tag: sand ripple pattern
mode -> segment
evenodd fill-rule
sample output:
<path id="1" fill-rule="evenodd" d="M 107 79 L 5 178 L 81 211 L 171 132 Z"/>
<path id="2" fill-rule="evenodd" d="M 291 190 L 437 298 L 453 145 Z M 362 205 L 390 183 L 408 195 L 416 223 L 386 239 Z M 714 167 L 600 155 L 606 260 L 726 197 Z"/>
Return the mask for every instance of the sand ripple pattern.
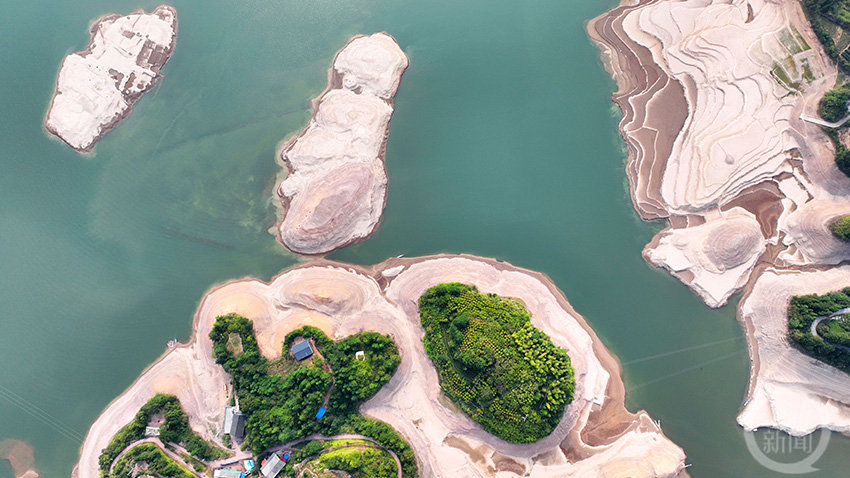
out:
<path id="1" fill-rule="evenodd" d="M 384 164 L 384 150 L 393 109 L 393 99 L 402 76 L 408 65 L 408 60 L 393 38 L 384 32 L 355 37 L 336 55 L 330 72 L 328 89 L 314 102 L 314 115 L 307 128 L 284 147 L 280 157 L 290 172 L 277 191 L 283 210 L 283 219 L 278 228 L 280 242 L 293 252 L 311 255 L 323 254 L 367 238 L 378 226 L 385 204 L 387 180 Z"/>

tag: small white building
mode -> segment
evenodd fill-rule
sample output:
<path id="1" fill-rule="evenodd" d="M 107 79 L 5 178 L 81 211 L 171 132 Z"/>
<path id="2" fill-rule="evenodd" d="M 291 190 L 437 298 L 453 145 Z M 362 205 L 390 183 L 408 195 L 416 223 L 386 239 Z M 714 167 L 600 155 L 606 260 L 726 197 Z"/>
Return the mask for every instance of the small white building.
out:
<path id="1" fill-rule="evenodd" d="M 365 360 L 365 352 L 362 350 L 355 352 L 355 356 L 356 360 L 362 361 Z"/>

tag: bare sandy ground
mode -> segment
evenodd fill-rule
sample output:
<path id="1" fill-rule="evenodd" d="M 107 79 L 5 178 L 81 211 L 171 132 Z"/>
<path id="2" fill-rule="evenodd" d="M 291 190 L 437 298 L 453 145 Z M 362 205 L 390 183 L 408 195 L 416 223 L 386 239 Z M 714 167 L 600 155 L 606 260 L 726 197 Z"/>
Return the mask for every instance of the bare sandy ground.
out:
<path id="1" fill-rule="evenodd" d="M 367 238 L 378 227 L 386 201 L 387 179 L 384 163 L 386 142 L 394 104 L 393 99 L 409 61 L 391 35 L 382 32 L 367 36 L 357 35 L 336 55 L 329 73 L 327 89 L 313 102 L 314 114 L 308 126 L 283 147 L 279 157 L 289 173 L 276 190 L 284 214 L 278 229 L 278 240 L 291 251 L 311 255 L 323 254 Z"/>
<path id="2" fill-rule="evenodd" d="M 33 448 L 24 441 L 12 439 L 0 440 L 0 460 L 8 460 L 11 464 L 15 478 L 39 478 L 39 474 L 34 469 L 35 460 Z"/>
<path id="3" fill-rule="evenodd" d="M 619 85 L 614 100 L 624 112 L 620 128 L 629 148 L 628 173 L 634 205 L 644 219 L 667 218 L 671 224 L 644 249 L 644 256 L 651 264 L 669 271 L 696 292 L 710 307 L 721 307 L 736 290 L 752 291 L 740 305 L 741 318 L 747 333 L 752 363 L 749 396 L 739 421 L 744 427 L 771 426 L 796 434 L 805 434 L 821 426 L 845 432 L 850 424 L 850 393 L 834 393 L 834 370 L 793 350 L 787 340 L 786 309 L 792 293 L 834 290 L 849 285 L 843 275 L 829 275 L 828 266 L 850 261 L 850 247 L 831 236 L 827 225 L 838 216 L 850 213 L 850 180 L 835 168 L 832 145 L 818 128 L 799 119 L 802 114 L 816 114 L 817 101 L 835 82 L 837 73 L 812 32 L 798 3 L 751 0 L 684 2 L 665 0 L 642 0 L 634 4 L 630 1 L 590 22 L 587 30 L 603 51 L 603 59 Z M 820 277 L 836 277 L 831 287 L 818 281 Z"/>
<path id="4" fill-rule="evenodd" d="M 91 41 L 85 50 L 68 55 L 62 63 L 56 82 L 55 91 L 44 122 L 45 128 L 79 152 L 89 152 L 99 139 L 129 115 L 133 105 L 144 93 L 152 88 L 160 76 L 160 70 L 170 57 L 176 43 L 177 21 L 175 8 L 162 4 L 149 14 L 139 10 L 125 16 L 113 14 L 100 18 L 91 27 Z"/>
<path id="5" fill-rule="evenodd" d="M 415 451 L 422 476 L 463 477 L 516 476 L 675 476 L 683 472 L 685 453 L 664 436 L 660 428 L 645 412 L 629 413 L 623 406 L 623 388 L 616 359 L 607 351 L 583 319 L 545 276 L 500 262 L 468 256 L 445 255 L 414 259 L 393 259 L 370 268 L 318 260 L 281 273 L 269 284 L 249 279 L 229 283 L 208 293 L 195 316 L 193 341 L 168 352 L 102 413 L 89 432 L 74 476 L 96 477 L 97 457 L 115 430 L 131 419 L 141 405 L 156 392 L 176 393 L 190 414 L 192 427 L 215 441 L 227 396 L 225 374 L 213 362 L 209 331 L 216 316 L 235 311 L 253 320 L 262 354 L 270 358 L 280 357 L 283 335 L 301 325 L 316 325 L 336 340 L 365 329 L 391 334 L 401 350 L 402 363 L 390 382 L 360 409 L 363 413 L 391 424 L 407 439 Z M 533 324 L 551 336 L 554 342 L 569 352 L 577 377 L 576 397 L 553 434 L 532 445 L 517 445 L 495 438 L 450 405 L 440 393 L 437 375 L 423 348 L 417 306 L 418 297 L 430 286 L 451 280 L 477 285 L 480 290 L 517 298 L 528 306 Z"/>

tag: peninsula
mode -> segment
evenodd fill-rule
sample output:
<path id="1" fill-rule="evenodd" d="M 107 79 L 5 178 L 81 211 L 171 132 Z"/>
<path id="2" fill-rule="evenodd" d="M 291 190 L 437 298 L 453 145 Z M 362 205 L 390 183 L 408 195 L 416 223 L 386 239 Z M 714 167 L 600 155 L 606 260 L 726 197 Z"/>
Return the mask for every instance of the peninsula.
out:
<path id="1" fill-rule="evenodd" d="M 99 139 L 129 115 L 133 105 L 142 95 L 153 87 L 160 76 L 160 70 L 170 57 L 176 43 L 177 21 L 175 8 L 162 4 L 149 14 L 140 10 L 125 16 L 113 14 L 102 17 L 91 26 L 91 40 L 85 50 L 68 55 L 60 67 L 53 96 L 44 123 L 46 129 L 79 152 L 89 152 Z"/>
<path id="2" fill-rule="evenodd" d="M 850 245 L 834 237 L 829 226 L 838 218 L 850 213 L 850 180 L 835 166 L 833 144 L 819 127 L 802 119 L 816 114 L 819 100 L 836 82 L 837 70 L 821 47 L 798 3 L 755 0 L 689 2 L 642 0 L 636 4 L 628 2 L 590 22 L 587 30 L 603 51 L 603 60 L 619 85 L 613 98 L 624 114 L 619 127 L 628 147 L 627 173 L 634 207 L 645 220 L 664 219 L 670 224 L 643 249 L 647 261 L 670 272 L 696 292 L 711 307 L 720 307 L 738 290 L 746 291 L 739 312 L 747 333 L 752 362 L 749 395 L 738 422 L 747 429 L 769 426 L 800 436 L 820 427 L 843 431 L 850 429 L 850 378 L 799 351 L 788 340 L 788 307 L 792 296 L 832 291 L 850 285 L 842 269 L 829 268 L 850 258 Z"/>
<path id="3" fill-rule="evenodd" d="M 277 189 L 283 216 L 278 228 L 278 240 L 292 252 L 310 255 L 323 254 L 367 238 L 378 227 L 386 200 L 387 178 L 384 164 L 386 143 L 395 95 L 401 78 L 409 63 L 406 56 L 391 36 L 382 32 L 367 36 L 356 36 L 336 55 L 329 73 L 327 89 L 313 101 L 314 114 L 308 126 L 284 146 L 279 156 L 288 173 Z"/>
<path id="4" fill-rule="evenodd" d="M 205 296 L 196 313 L 192 341 L 171 348 L 102 413 L 88 432 L 74 476 L 80 478 L 98 477 L 98 457 L 112 437 L 158 394 L 174 395 L 186 413 L 191 430 L 213 447 L 230 448 L 221 434 L 227 407 L 233 404 L 232 378 L 241 402 L 241 390 L 250 382 L 230 376 L 221 365 L 241 375 L 256 360 L 279 363 L 285 352 L 304 354 L 294 347 L 303 336 L 315 344 L 315 350 L 332 352 L 333 342 L 340 345 L 365 331 L 382 338 L 391 356 L 397 346 L 398 369 L 385 384 L 379 378 L 373 396 L 359 406 L 359 414 L 388 424 L 402 436 L 415 454 L 419 476 L 483 477 L 501 473 L 519 476 L 675 476 L 684 470 L 685 453 L 668 439 L 646 412 L 630 413 L 623 407 L 624 389 L 616 360 L 546 276 L 501 262 L 469 256 L 443 255 L 419 258 L 395 258 L 369 268 L 318 259 L 283 272 L 267 284 L 250 278 L 216 287 Z M 497 438 L 450 403 L 441 392 L 438 373 L 425 350 L 418 303 L 421 296 L 437 285 L 456 282 L 511 300 L 504 303 L 520 314 L 513 301 L 523 306 L 532 325 L 568 354 L 574 377 L 573 397 L 551 433 L 531 443 L 513 443 Z M 214 463 L 240 461 L 251 456 L 248 450 Z M 312 391 L 301 396 L 315 405 L 323 399 Z M 279 411 L 268 416 L 289 424 L 286 411 Z M 257 417 L 248 416 L 248 427 L 262 426 Z M 300 415 L 309 414 L 311 424 L 313 409 L 305 406 Z M 332 397 L 326 414 L 335 413 Z M 253 408 L 268 402 L 251 399 Z M 259 352 L 237 357 L 255 347 Z M 251 324 L 253 335 L 246 333 L 246 322 Z M 373 346 L 362 346 L 368 355 Z M 325 364 L 335 361 L 328 355 Z"/>

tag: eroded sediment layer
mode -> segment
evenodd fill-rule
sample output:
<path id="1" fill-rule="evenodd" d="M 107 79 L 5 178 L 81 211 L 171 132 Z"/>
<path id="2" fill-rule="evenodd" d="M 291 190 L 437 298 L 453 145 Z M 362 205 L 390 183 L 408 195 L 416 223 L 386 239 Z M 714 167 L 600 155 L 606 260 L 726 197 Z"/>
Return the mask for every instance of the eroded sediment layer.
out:
<path id="1" fill-rule="evenodd" d="M 133 105 L 144 93 L 152 88 L 160 76 L 160 70 L 169 58 L 175 46 L 177 29 L 176 11 L 172 6 L 162 5 L 149 14 L 141 10 L 125 16 L 112 14 L 101 18 L 92 25 L 90 43 L 85 50 L 68 55 L 61 64 L 53 97 L 44 123 L 47 130 L 79 152 L 89 152 L 101 137 L 114 127 L 130 113 Z"/>
<path id="2" fill-rule="evenodd" d="M 832 238 L 827 225 L 838 216 L 850 213 L 850 181 L 834 166 L 832 145 L 818 127 L 800 120 L 802 114 L 815 114 L 818 100 L 835 82 L 837 72 L 822 50 L 797 2 L 746 0 L 687 2 L 664 0 L 649 0 L 622 6 L 592 21 L 588 29 L 600 46 L 620 89 L 614 98 L 624 111 L 620 129 L 629 147 L 628 172 L 635 206 L 644 218 L 667 217 L 671 226 L 657 235 L 643 252 L 650 263 L 668 270 L 695 291 L 710 307 L 721 307 L 734 292 L 753 285 L 765 269 L 773 267 L 789 281 L 805 279 L 800 271 L 821 269 L 850 259 L 850 247 Z M 788 305 L 789 294 L 770 298 L 773 309 L 753 305 L 759 296 L 755 292 L 742 306 L 752 352 L 754 384 L 763 348 L 769 348 L 773 363 L 785 363 L 782 354 L 798 355 L 785 340 L 788 319 L 777 310 Z M 828 402 L 835 419 L 824 418 L 821 411 L 802 414 L 792 400 L 769 399 L 770 417 L 790 417 L 753 421 L 742 417 L 742 423 L 772 424 L 795 434 L 806 433 L 819 426 L 832 426 L 850 413 L 850 394 Z M 663 98 L 661 85 L 680 84 L 682 95 L 673 105 L 684 105 L 685 117 L 668 149 L 659 149 L 659 137 L 650 133 L 666 114 L 678 119 L 681 109 L 653 108 L 653 98 Z M 787 382 L 775 396 L 830 386 L 816 373 L 806 380 L 769 372 L 764 386 L 750 387 L 761 395 L 750 400 L 763 403 L 765 392 L 783 380 Z M 834 289 L 848 284 L 834 283 Z"/>
<path id="3" fill-rule="evenodd" d="M 384 164 L 385 147 L 393 105 L 393 99 L 402 76 L 408 65 L 408 59 L 392 37 L 385 33 L 377 33 L 370 36 L 356 36 L 336 56 L 330 71 L 328 89 L 314 101 L 314 115 L 306 129 L 284 146 L 280 157 L 288 169 L 288 175 L 277 190 L 283 210 L 283 219 L 278 228 L 280 242 L 293 252 L 312 255 L 325 253 L 366 238 L 377 228 L 385 205 L 387 179 Z"/>
<path id="4" fill-rule="evenodd" d="M 546 276 L 495 261 L 468 256 L 440 256 L 414 259 L 393 259 L 370 268 L 324 261 L 311 263 L 286 271 L 267 284 L 252 279 L 233 282 L 213 290 L 204 299 L 196 315 L 192 342 L 168 352 L 105 410 L 92 427 L 84 443 L 76 477 L 96 477 L 97 456 L 119 425 L 128 422 L 147 399 L 157 392 L 175 393 L 187 409 L 192 427 L 209 439 L 220 440 L 210 430 L 216 431 L 229 396 L 225 390 L 226 377 L 213 360 L 209 332 L 216 316 L 235 311 L 253 320 L 261 352 L 269 358 L 279 358 L 285 334 L 308 323 L 322 329 L 334 340 L 366 329 L 392 335 L 399 348 L 403 361 L 389 383 L 360 408 L 364 414 L 390 423 L 409 441 L 417 457 L 421 476 L 486 477 L 502 471 L 505 476 L 674 476 L 684 470 L 684 452 L 665 437 L 657 424 L 644 411 L 633 415 L 623 408 L 624 393 L 617 362 Z M 423 333 L 418 314 L 418 298 L 427 288 L 453 280 L 475 285 L 481 290 L 520 299 L 529 310 L 533 324 L 550 336 L 555 344 L 568 350 L 576 377 L 575 399 L 568 407 L 555 432 L 534 444 L 520 445 L 508 443 L 493 436 L 441 398 L 438 376 L 422 346 Z"/>

